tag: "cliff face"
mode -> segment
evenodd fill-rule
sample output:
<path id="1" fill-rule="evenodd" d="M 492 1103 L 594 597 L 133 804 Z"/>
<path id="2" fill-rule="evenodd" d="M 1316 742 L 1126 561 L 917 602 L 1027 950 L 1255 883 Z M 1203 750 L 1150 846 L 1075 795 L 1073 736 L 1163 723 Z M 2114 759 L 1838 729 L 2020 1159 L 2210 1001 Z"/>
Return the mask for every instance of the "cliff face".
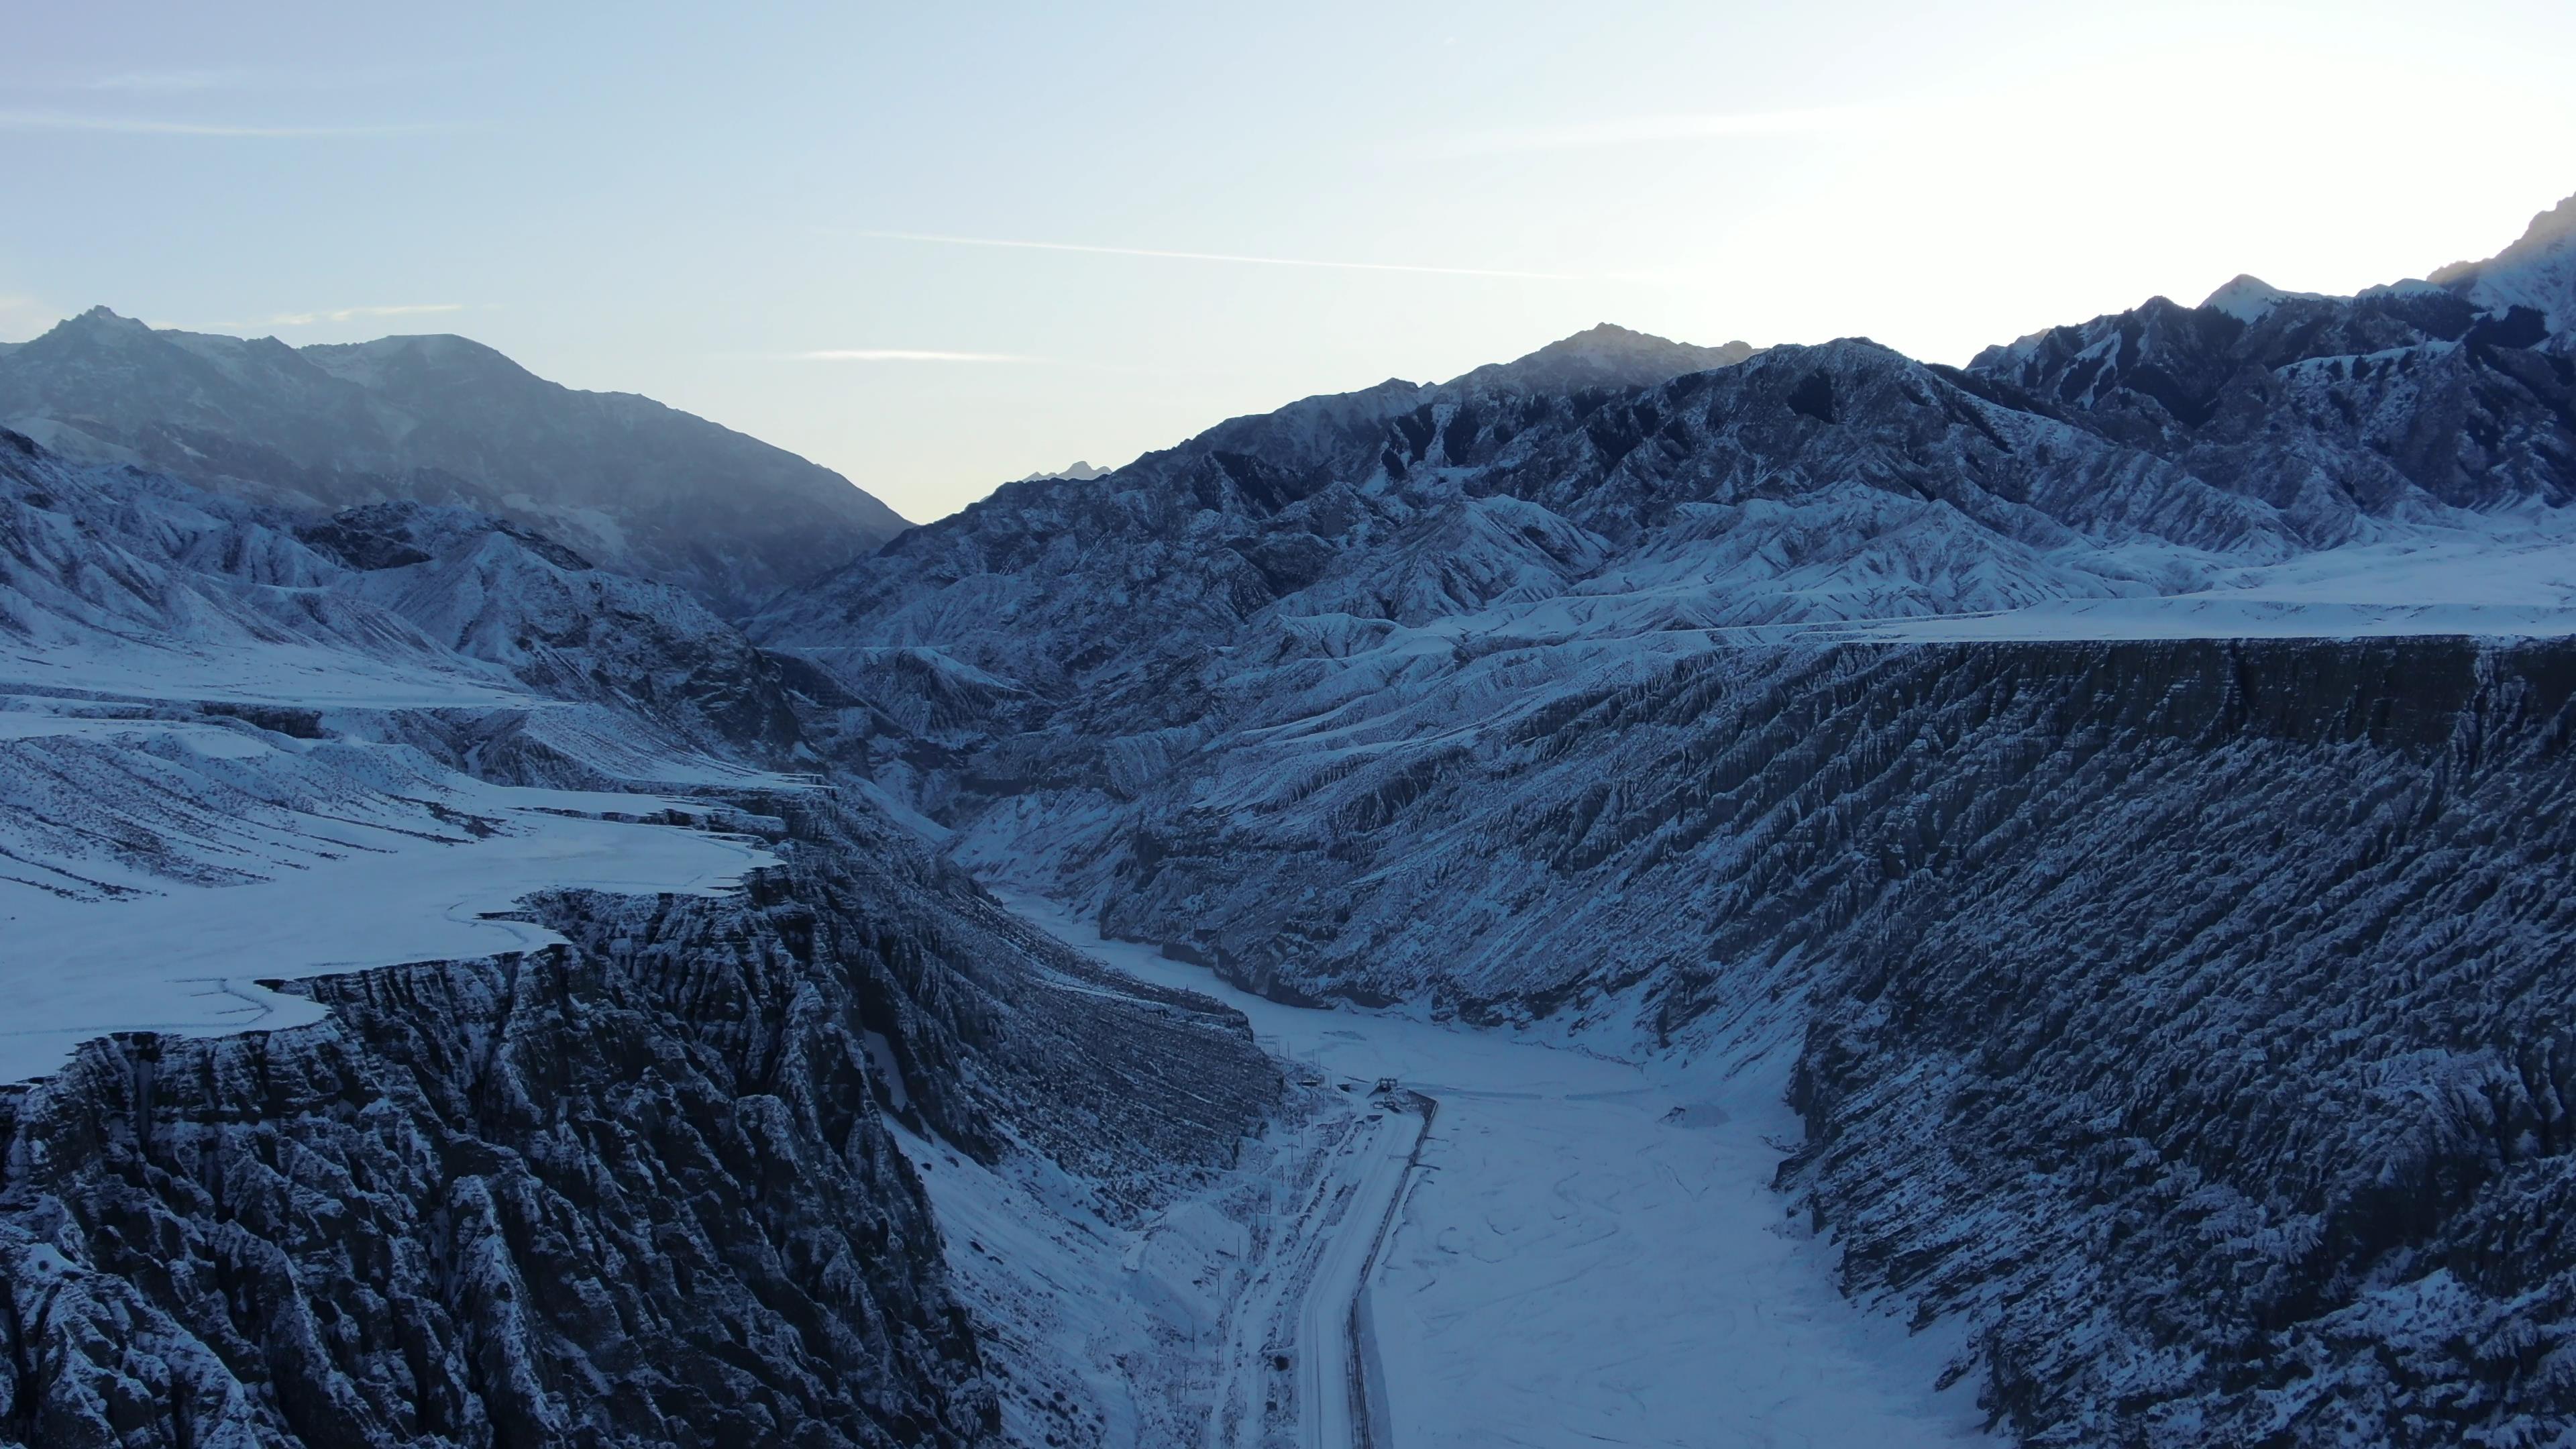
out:
<path id="1" fill-rule="evenodd" d="M 2568 1100 L 2576 1079 L 2576 899 L 2568 891 L 2576 648 L 2496 650 L 2428 640 L 2401 646 L 2197 647 L 2095 662 L 2087 672 L 2109 707 L 2021 710 L 2004 737 L 2047 746 L 2030 768 L 1985 776 L 1977 808 L 1993 823 L 1955 840 L 1956 865 L 1912 872 L 1842 932 L 1796 1072 L 1810 1144 L 1782 1173 L 1842 1246 L 1848 1286 L 1912 1299 L 1920 1315 L 1965 1309 L 1983 1323 L 1988 1403 L 2036 1443 L 2509 1442 L 2576 1414 L 2576 1255 L 2556 1228 L 2576 1199 Z"/>
<path id="2" fill-rule="evenodd" d="M 957 858 L 1082 903 L 1102 925 L 1286 1001 L 1416 1002 L 1469 1019 L 1637 1027 L 1643 1050 L 1796 1061 L 1795 1096 L 1813 1135 L 1782 1181 L 1841 1246 L 1852 1290 L 1971 1328 L 1988 1404 L 2036 1443 L 2513 1442 L 2570 1411 L 2569 1258 L 2540 1228 L 2563 1200 L 2564 1013 L 2576 982 L 2566 803 L 2576 651 L 2566 636 L 2576 422 L 2562 309 L 2428 282 L 2341 300 L 2238 289 L 2199 309 L 2163 303 L 2030 337 L 1952 370 L 1850 339 L 1652 380 L 1377 388 L 1234 421 L 1096 481 L 1017 484 L 769 607 L 749 632 L 789 654 L 807 738 L 954 830 Z"/>
<path id="3" fill-rule="evenodd" d="M 1974 1327 L 1989 1406 L 2035 1443 L 2461 1442 L 2474 1429 L 2505 1436 L 2576 1411 L 2576 1255 L 2553 1229 L 2576 1199 L 2567 1102 L 2576 1065 L 2576 824 L 2576 645 L 2422 640 L 1888 646 L 1701 652 L 1464 730 L 1419 727 L 1495 692 L 1478 666 L 1416 693 L 1381 726 L 1349 729 L 1303 779 L 1280 780 L 1279 747 L 1212 751 L 1139 801 L 1126 836 L 1067 849 L 1122 934 L 1166 941 L 1274 994 L 1432 998 L 1471 1018 L 1640 1016 L 1652 1037 L 1689 1052 L 1797 1041 L 1793 1095 L 1810 1133 L 1781 1182 L 1840 1249 L 1847 1288 L 1925 1321 L 1960 1314 Z"/>
<path id="4" fill-rule="evenodd" d="M 1080 963 L 1028 935 L 954 877 L 893 848 L 861 817 L 807 810 L 779 844 L 792 860 L 734 899 L 547 897 L 534 912 L 574 944 L 492 961 L 431 963 L 307 982 L 332 1015 L 319 1026 L 201 1042 L 135 1034 L 90 1044 L 61 1076 L 0 1096 L 0 1281 L 7 1285 L 0 1434 L 43 1445 L 902 1445 L 979 1443 L 999 1424 L 999 1393 L 948 1283 L 922 1186 L 887 1133 L 888 1108 L 982 1156 L 1038 1146 L 1098 1184 L 1104 1202 L 1139 1201 L 1223 1159 L 1278 1086 L 1236 1017 L 1180 995 L 1150 1006 L 1059 986 Z"/>

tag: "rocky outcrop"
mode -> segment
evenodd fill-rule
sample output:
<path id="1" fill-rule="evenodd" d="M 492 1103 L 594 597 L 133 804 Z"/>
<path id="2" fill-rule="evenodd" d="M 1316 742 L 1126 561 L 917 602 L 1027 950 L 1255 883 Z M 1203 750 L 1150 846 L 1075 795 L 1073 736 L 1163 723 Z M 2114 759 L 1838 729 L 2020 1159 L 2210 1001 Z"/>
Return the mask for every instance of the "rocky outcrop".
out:
<path id="1" fill-rule="evenodd" d="M 51 1446 L 937 1444 L 982 1443 L 1000 1419 L 973 1325 L 948 1294 L 936 1223 L 884 1120 L 889 1110 L 979 1156 L 1041 1150 L 1096 1183 L 1105 1208 L 1131 1211 L 1223 1161 L 1278 1088 L 1238 1017 L 1176 992 L 1151 1001 L 1088 989 L 1082 961 L 1021 929 L 957 876 L 924 863 L 866 816 L 770 800 L 794 817 L 777 846 L 791 858 L 734 900 L 549 897 L 534 912 L 573 943 L 526 956 L 402 967 L 305 983 L 333 1014 L 318 1027 L 197 1042 L 136 1035 L 90 1044 L 62 1075 L 0 1096 L 0 1436 Z"/>
<path id="2" fill-rule="evenodd" d="M 2576 1254 L 2552 1226 L 2576 1199 L 2576 1144 L 2566 1106 L 2576 1075 L 2576 906 L 2569 876 L 2576 647 L 2483 650 L 2453 640 L 2392 645 L 2134 647 L 2090 663 L 2052 703 L 2036 668 L 1964 764 L 1958 827 L 1897 810 L 1848 837 L 1860 876 L 1874 854 L 1890 878 L 1825 946 L 1838 964 L 1820 983 L 1794 1090 L 1810 1139 L 1782 1175 L 1839 1245 L 1848 1287 L 1978 1322 L 1986 1403 L 2033 1444 L 2536 1443 L 2576 1412 Z M 1991 676 L 1983 660 L 1950 660 L 1956 674 Z"/>
<path id="3" fill-rule="evenodd" d="M 2373 579 L 2475 537 L 2496 583 L 2561 557 L 2576 468 L 2562 208 L 2496 262 L 2345 299 L 2291 295 L 2247 280 L 2197 309 L 2162 301 L 1933 368 L 1856 339 L 1655 377 L 1504 369 L 1433 389 L 1394 384 L 1234 421 L 1095 482 L 1018 484 L 771 608 L 752 632 L 810 664 L 801 706 L 815 736 L 954 828 L 957 856 L 1083 898 L 1104 926 L 1280 998 L 1419 1003 L 1472 1020 L 1639 1024 L 1651 1048 L 1753 1055 L 1791 1041 L 1810 1137 L 1782 1181 L 1839 1246 L 1852 1291 L 1973 1330 L 1987 1404 L 2032 1443 L 2521 1443 L 2576 1408 L 2570 1256 L 2544 1228 L 2569 1199 L 2565 1012 L 2576 986 L 2566 785 L 2576 653 L 2568 644 L 2332 636 L 2391 620 L 2321 612 L 2271 642 L 2175 638 L 2311 599 L 2398 602 L 2411 585 Z M 1993 611 L 2033 621 L 2023 642 L 1908 644 L 1888 622 Z M 2098 601 L 2198 599 L 2240 589 L 2265 604 L 2233 614 L 2086 612 Z M 2108 639 L 2040 643 L 2084 613 Z M 2333 591 L 2298 571 L 2345 547 Z"/>
<path id="4" fill-rule="evenodd" d="M 2576 740 L 2576 645 L 2414 640 L 1912 646 L 1687 652 L 1659 669 L 1464 724 L 1515 668 L 1508 654 L 1475 662 L 1307 757 L 1247 743 L 1189 760 L 1086 865 L 1106 923 L 1278 995 L 1430 1000 L 1471 1019 L 1641 1019 L 1671 1049 L 1727 1052 L 1800 1032 L 1794 1094 L 1810 1134 L 1781 1183 L 1838 1248 L 1848 1288 L 1914 1318 L 1970 1324 L 1988 1406 L 2032 1444 L 2500 1443 L 2576 1411 L 2576 1258 L 2549 1228 L 2576 1188 L 2567 1116 L 2576 956 L 2570 754 Z"/>

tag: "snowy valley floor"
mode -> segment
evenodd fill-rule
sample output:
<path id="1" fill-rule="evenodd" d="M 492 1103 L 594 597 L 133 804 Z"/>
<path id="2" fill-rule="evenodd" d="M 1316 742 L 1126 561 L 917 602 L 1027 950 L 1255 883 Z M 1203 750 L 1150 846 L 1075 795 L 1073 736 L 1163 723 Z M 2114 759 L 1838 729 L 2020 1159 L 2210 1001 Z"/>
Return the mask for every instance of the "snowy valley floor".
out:
<path id="1" fill-rule="evenodd" d="M 1368 1284 L 1368 1311 L 1382 1374 L 1374 1449 L 1482 1446 L 1901 1446 L 1988 1443 L 1967 1382 L 1937 1394 L 1932 1386 L 1958 1345 L 1855 1308 L 1830 1283 L 1830 1247 L 1801 1232 L 1768 1182 L 1798 1124 L 1782 1101 L 1778 1066 L 1626 1062 L 1579 1045 L 1364 1012 L 1295 1009 L 1249 995 L 1144 946 L 1106 941 L 1059 906 L 1022 897 L 1011 902 L 1029 920 L 1126 973 L 1211 994 L 1244 1011 L 1269 1050 L 1312 1069 L 1328 1092 L 1349 1086 L 1354 1115 L 1336 1138 L 1329 1114 L 1307 1128 L 1308 1190 L 1278 1199 L 1332 1205 L 1326 1221 L 1276 1234 L 1303 1266 L 1274 1266 L 1256 1231 L 1244 1269 L 1208 1279 L 1238 1285 L 1216 1311 L 1228 1343 L 1261 1338 L 1246 1325 L 1278 1321 L 1282 1293 L 1297 1297 L 1296 1356 L 1342 1354 L 1325 1325 L 1347 1313 L 1352 1246 L 1375 1236 L 1367 1190 L 1412 1143 L 1411 1115 L 1367 1109 L 1367 1088 L 1387 1076 L 1437 1102 L 1437 1113 Z M 1304 1411 L 1327 1373 L 1295 1373 L 1298 1433 L 1220 1412 L 1200 1443 L 1346 1443 L 1343 1426 Z M 1211 1366 L 1216 1400 L 1262 1399 L 1231 1351 Z M 1276 1365 L 1266 1354 L 1249 1360 L 1254 1373 Z"/>

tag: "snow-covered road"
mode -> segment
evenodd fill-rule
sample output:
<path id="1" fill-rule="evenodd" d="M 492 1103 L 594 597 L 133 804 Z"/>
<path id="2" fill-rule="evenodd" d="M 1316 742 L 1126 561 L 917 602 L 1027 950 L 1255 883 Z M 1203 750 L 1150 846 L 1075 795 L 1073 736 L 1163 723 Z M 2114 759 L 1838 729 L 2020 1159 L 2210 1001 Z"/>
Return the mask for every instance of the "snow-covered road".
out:
<path id="1" fill-rule="evenodd" d="M 1326 1240 L 1299 1314 L 1298 1369 L 1301 1439 L 1308 1449 L 1346 1449 L 1367 1442 L 1360 1416 L 1362 1365 L 1353 1333 L 1361 1289 L 1373 1267 L 1415 1149 L 1422 1137 L 1423 1118 L 1410 1112 L 1377 1112 L 1352 1150 L 1345 1176 L 1355 1185 L 1337 1228 Z"/>
<path id="2" fill-rule="evenodd" d="M 1251 996 L 1145 947 L 1106 941 L 1060 908 L 1023 899 L 1014 906 L 1056 935 L 1139 977 L 1203 991 L 1244 1010 L 1262 1036 L 1336 1080 L 1392 1078 L 1439 1101 L 1437 1121 L 1367 1286 L 1386 1379 L 1378 1449 L 1445 1449 L 1449 1446 L 1926 1446 L 1986 1443 L 1968 1387 L 1931 1388 L 1956 1343 L 1856 1309 L 1832 1287 L 1829 1248 L 1798 1231 L 1767 1184 L 1798 1124 L 1782 1103 L 1779 1061 L 1726 1075 L 1707 1064 L 1618 1061 L 1575 1045 L 1372 1013 L 1294 1009 Z M 1299 1388 L 1302 1443 L 1355 1445 L 1349 1395 L 1324 1377 L 1349 1359 L 1348 1298 L 1380 1217 L 1344 1212 L 1301 1304 Z M 1411 1147 L 1410 1115 L 1378 1119 L 1386 1149 L 1357 1164 L 1363 1194 Z"/>

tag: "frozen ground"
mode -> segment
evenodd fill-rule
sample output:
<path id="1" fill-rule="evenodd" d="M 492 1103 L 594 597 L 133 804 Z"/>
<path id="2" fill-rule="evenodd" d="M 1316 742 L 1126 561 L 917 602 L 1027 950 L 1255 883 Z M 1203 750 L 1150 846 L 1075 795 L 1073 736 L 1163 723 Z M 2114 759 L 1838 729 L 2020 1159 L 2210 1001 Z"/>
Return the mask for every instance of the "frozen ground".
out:
<path id="1" fill-rule="evenodd" d="M 1325 1238 L 1299 1312 L 1296 1363 L 1302 1440 L 1307 1449 L 1334 1449 L 1373 1442 L 1362 1432 L 1361 1417 L 1386 1397 L 1375 1356 L 1364 1363 L 1353 1332 L 1366 1308 L 1364 1290 L 1377 1264 L 1401 1194 L 1409 1185 L 1414 1150 L 1424 1139 L 1423 1119 L 1410 1112 L 1379 1112 L 1363 1120 L 1340 1175 L 1351 1184 L 1335 1226 Z M 1370 1414 L 1371 1427 L 1384 1421 Z"/>
<path id="2" fill-rule="evenodd" d="M 1986 1443 L 1968 1388 L 1932 1389 L 1955 1346 L 1854 1308 L 1829 1281 L 1829 1248 L 1797 1231 L 1767 1183 L 1798 1124 L 1781 1102 L 1776 1056 L 1729 1074 L 1712 1064 L 1632 1064 L 1578 1044 L 1367 1013 L 1294 1009 L 1248 995 L 1143 946 L 1104 941 L 1060 907 L 1022 898 L 1014 907 L 1061 938 L 1136 976 L 1210 993 L 1243 1010 L 1273 1047 L 1333 1082 L 1391 1077 L 1438 1102 L 1438 1114 L 1367 1294 L 1384 1371 L 1385 1433 L 1374 1449 L 1444 1446 L 1902 1446 Z M 1337 1283 L 1320 1273 L 1300 1308 L 1331 1310 Z M 1371 1231 L 1364 1211 L 1335 1231 Z M 1358 1181 L 1386 1159 L 1362 1153 Z"/>
<path id="3" fill-rule="evenodd" d="M 248 646 L 190 646 L 132 641 L 96 642 L 78 649 L 37 647 L 0 638 L 0 688 L 23 688 L 75 695 L 180 701 L 222 700 L 328 709 L 333 707 L 408 708 L 527 706 L 538 702 L 495 671 L 426 667 L 412 660 L 377 660 L 357 651 L 294 643 L 264 643 Z"/>
<path id="4" fill-rule="evenodd" d="M 1786 642 L 1808 638 L 1906 641 L 2466 635 L 2488 637 L 2556 637 L 2576 633 L 2576 524 L 2547 511 L 2498 515 L 2454 515 L 2443 521 L 2377 525 L 2371 538 L 2261 566 L 2228 566 L 2173 550 L 2141 546 L 2125 555 L 2140 573 L 2204 579 L 2205 586 L 2181 592 L 2071 595 L 2004 610 L 1883 616 L 1841 612 L 1851 599 L 1790 593 L 1798 619 L 1701 627 L 1703 615 L 1726 612 L 1727 592 L 1683 566 L 1664 576 L 1637 570 L 1552 597 L 1441 617 L 1413 629 L 1389 629 L 1374 648 L 1440 654 L 1461 640 L 1495 635 L 1533 642 L 1640 635 L 1678 627 L 1730 642 Z"/>
<path id="5" fill-rule="evenodd" d="M 468 958 L 541 947 L 561 938 L 527 922 L 497 918 L 532 893 L 565 887 L 641 893 L 724 891 L 773 858 L 745 838 L 638 821 L 672 812 L 703 821 L 708 805 L 647 795 L 501 787 L 443 770 L 403 746 L 289 738 L 231 721 L 89 717 L 45 711 L 26 699 L 0 714 L 0 1074 L 11 1082 L 55 1071 L 81 1041 L 114 1032 L 145 1029 L 194 1035 L 286 1027 L 318 1019 L 320 1008 L 257 984 L 415 960 Z"/>
<path id="6" fill-rule="evenodd" d="M 2449 635 L 2548 637 L 2576 633 L 2576 538 L 2555 518 L 2536 518 L 2526 531 L 2429 528 L 2311 554 L 2242 573 L 2209 590 L 2157 597 L 2060 601 L 2009 612 L 1878 622 L 1856 631 L 1860 636 L 1934 640 Z"/>
<path id="7" fill-rule="evenodd" d="M 1000 1391 L 1006 1438 L 1015 1443 L 1131 1449 L 1344 1449 L 1356 1440 L 1351 1307 L 1402 1184 L 1423 1118 L 1398 1104 L 1375 1101 L 1362 1084 L 1290 1064 L 1286 1109 L 1259 1137 L 1242 1142 L 1235 1166 L 1139 1220 L 1113 1220 L 1098 1208 L 1092 1188 L 1034 1152 L 1012 1154 L 992 1168 L 898 1127 L 896 1137 L 921 1173 L 940 1223 L 949 1266 L 975 1319 Z"/>

